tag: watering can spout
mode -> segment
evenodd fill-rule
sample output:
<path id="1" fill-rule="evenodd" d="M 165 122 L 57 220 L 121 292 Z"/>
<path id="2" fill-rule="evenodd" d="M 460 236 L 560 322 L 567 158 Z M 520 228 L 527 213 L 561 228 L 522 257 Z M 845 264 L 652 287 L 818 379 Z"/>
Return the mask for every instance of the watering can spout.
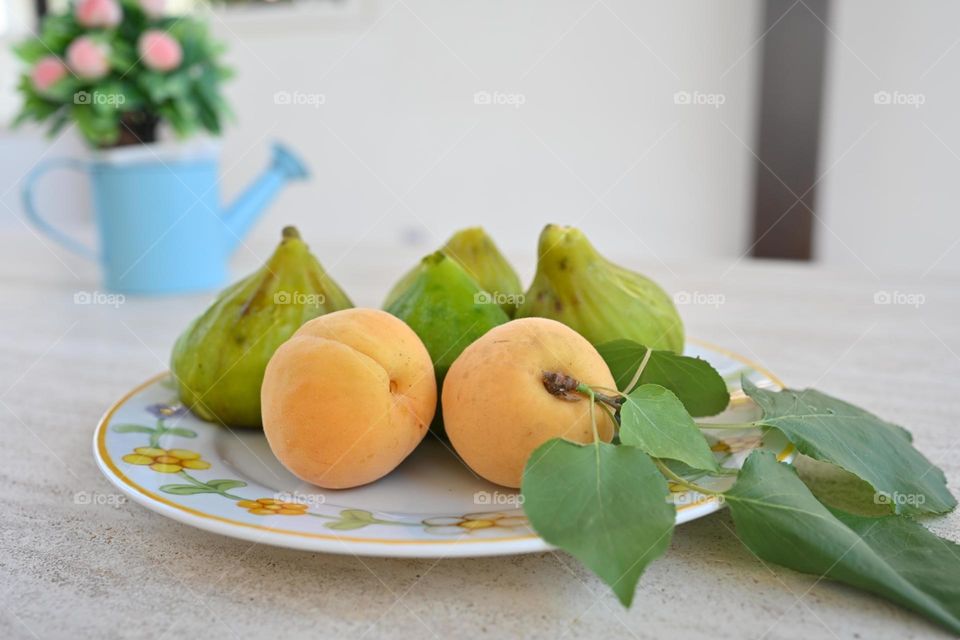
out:
<path id="1" fill-rule="evenodd" d="M 227 239 L 228 246 L 232 249 L 244 238 L 252 225 L 285 184 L 290 180 L 299 180 L 307 177 L 308 173 L 302 162 L 291 150 L 279 143 L 274 143 L 271 162 L 265 170 L 225 211 L 222 219 L 228 228 Z"/>

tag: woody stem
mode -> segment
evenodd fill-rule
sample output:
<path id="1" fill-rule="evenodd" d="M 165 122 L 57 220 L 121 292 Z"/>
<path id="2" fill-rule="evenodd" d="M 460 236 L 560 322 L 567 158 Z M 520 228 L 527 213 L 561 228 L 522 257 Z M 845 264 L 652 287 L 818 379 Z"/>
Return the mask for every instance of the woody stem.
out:
<path id="1" fill-rule="evenodd" d="M 553 395 L 562 399 L 573 400 L 577 399 L 574 393 L 589 397 L 610 407 L 616 411 L 621 407 L 623 398 L 600 392 L 570 376 L 557 372 L 544 371 L 542 375 L 542 382 L 547 391 Z"/>

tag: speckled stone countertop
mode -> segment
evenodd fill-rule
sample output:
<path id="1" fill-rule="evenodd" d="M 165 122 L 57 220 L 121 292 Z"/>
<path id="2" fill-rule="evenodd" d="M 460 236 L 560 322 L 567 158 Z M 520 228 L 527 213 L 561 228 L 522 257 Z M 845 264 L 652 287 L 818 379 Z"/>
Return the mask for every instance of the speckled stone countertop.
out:
<path id="1" fill-rule="evenodd" d="M 125 300 L 122 305 L 75 305 L 74 294 L 97 290 L 93 268 L 51 251 L 25 232 L 0 238 L 3 260 L 0 269 L 0 449 L 5 453 L 0 470 L 0 627 L 5 638 L 372 638 L 477 637 L 796 638 L 890 638 L 947 637 L 939 628 L 892 604 L 840 585 L 761 563 L 738 542 L 726 511 L 679 527 L 666 557 L 653 564 L 641 581 L 632 610 L 625 611 L 599 580 L 564 553 L 481 559 L 407 560 L 325 555 L 254 545 L 196 530 L 119 499 L 86 504 L 77 495 L 117 495 L 93 463 L 90 438 L 101 412 L 134 385 L 165 368 L 170 345 L 187 321 L 204 308 L 210 295 Z M 734 265 L 635 263 L 670 290 L 713 295 L 690 298 L 712 302 L 682 306 L 689 334 L 736 350 L 774 371 L 792 387 L 815 386 L 911 428 L 917 446 L 945 470 L 954 493 L 960 493 L 960 322 L 960 279 L 828 271 L 818 267 L 742 261 Z M 415 259 L 410 251 L 349 252 L 343 247 L 314 247 L 358 304 L 378 305 L 395 277 Z M 921 305 L 874 303 L 878 291 L 923 294 Z M 928 523 L 942 536 L 960 539 L 960 514 L 955 513 Z M 257 263 L 257 251 L 243 250 L 234 273 L 244 273 Z M 529 278 L 530 259 L 520 265 Z"/>

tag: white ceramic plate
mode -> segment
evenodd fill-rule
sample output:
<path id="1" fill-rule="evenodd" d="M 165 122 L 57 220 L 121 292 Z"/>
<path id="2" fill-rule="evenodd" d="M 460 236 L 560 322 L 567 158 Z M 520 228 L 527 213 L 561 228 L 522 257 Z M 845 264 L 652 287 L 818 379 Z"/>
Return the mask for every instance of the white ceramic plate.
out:
<path id="1" fill-rule="evenodd" d="M 540 552 L 552 548 L 531 530 L 522 510 L 518 493 L 479 479 L 456 458 L 449 446 L 431 435 L 398 469 L 376 483 L 355 489 L 334 491 L 307 485 L 285 470 L 272 454 L 261 431 L 226 429 L 197 418 L 179 406 L 170 374 L 161 374 L 133 389 L 105 413 L 94 435 L 94 455 L 105 476 L 130 498 L 155 512 L 201 529 L 253 542 L 323 552 L 373 556 L 422 557 L 466 557 Z M 763 388 L 782 388 L 781 382 L 772 374 L 736 354 L 697 341 L 688 345 L 687 354 L 705 358 L 727 379 L 732 395 L 731 407 L 716 420 L 739 423 L 756 418 L 757 408 L 738 388 L 741 373 Z M 773 431 L 762 438 L 758 430 L 706 432 L 722 465 L 737 468 L 750 450 L 761 446 L 791 460 L 793 448 Z M 716 499 L 671 486 L 679 524 L 707 515 L 723 507 Z M 699 475 L 690 477 L 708 488 L 726 488 L 730 478 Z"/>

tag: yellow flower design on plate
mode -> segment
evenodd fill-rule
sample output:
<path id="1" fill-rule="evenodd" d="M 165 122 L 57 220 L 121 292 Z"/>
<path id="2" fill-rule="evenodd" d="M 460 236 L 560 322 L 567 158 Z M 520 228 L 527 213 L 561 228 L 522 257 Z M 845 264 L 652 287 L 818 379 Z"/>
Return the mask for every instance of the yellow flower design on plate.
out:
<path id="1" fill-rule="evenodd" d="M 423 520 L 424 530 L 428 533 L 439 535 L 466 535 L 480 532 L 487 533 L 495 531 L 507 531 L 528 526 L 528 519 L 521 515 L 514 515 L 498 512 L 490 513 L 472 513 L 457 517 L 436 517 Z"/>
<path id="2" fill-rule="evenodd" d="M 257 515 L 305 515 L 309 506 L 302 503 L 285 501 L 268 498 L 261 498 L 254 501 L 246 500 L 242 500 L 235 503 L 238 507 L 246 509 L 251 513 Z"/>
<path id="3" fill-rule="evenodd" d="M 125 455 L 122 459 L 129 464 L 149 466 L 152 470 L 162 473 L 177 473 L 185 469 L 196 470 L 202 470 L 210 468 L 210 463 L 201 459 L 201 454 L 185 449 L 164 449 L 153 447 L 139 447 L 134 449 L 133 453 Z"/>
<path id="4" fill-rule="evenodd" d="M 720 453 L 737 453 L 754 449 L 760 446 L 762 442 L 762 435 L 747 435 L 745 436 L 735 436 L 716 441 L 710 447 L 713 452 Z"/>

